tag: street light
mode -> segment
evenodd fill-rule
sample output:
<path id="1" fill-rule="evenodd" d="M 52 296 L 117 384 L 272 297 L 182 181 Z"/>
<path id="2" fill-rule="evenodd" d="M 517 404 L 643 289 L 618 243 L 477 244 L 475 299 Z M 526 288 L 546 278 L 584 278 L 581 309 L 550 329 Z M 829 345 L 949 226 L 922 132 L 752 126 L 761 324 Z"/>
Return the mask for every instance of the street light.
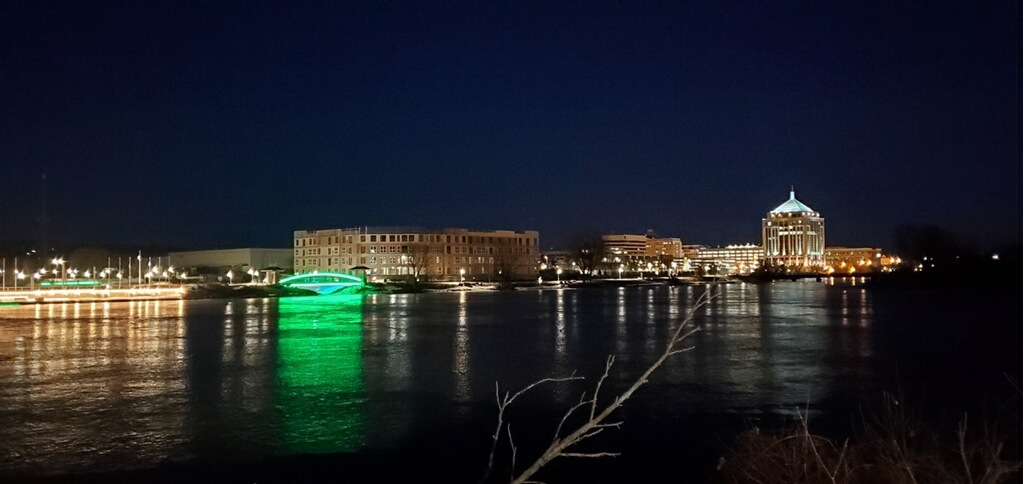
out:
<path id="1" fill-rule="evenodd" d="M 234 275 L 232 271 L 230 270 L 229 270 L 226 275 L 228 277 L 229 281 L 229 285 L 231 285 L 233 283 L 233 279 Z"/>
<path id="2" fill-rule="evenodd" d="M 461 268 L 459 271 L 460 275 L 460 285 L 464 285 L 465 268 Z"/>
<path id="3" fill-rule="evenodd" d="M 557 268 L 556 271 L 556 276 L 558 284 L 560 284 L 560 276 L 562 272 L 562 270 L 561 268 Z"/>
<path id="4" fill-rule="evenodd" d="M 51 262 L 54 266 L 59 265 L 60 267 L 60 272 L 62 284 L 64 283 L 65 276 L 64 275 L 65 262 L 67 262 L 62 258 L 53 258 Z M 54 269 L 54 275 L 56 276 L 58 273 L 57 269 Z"/>

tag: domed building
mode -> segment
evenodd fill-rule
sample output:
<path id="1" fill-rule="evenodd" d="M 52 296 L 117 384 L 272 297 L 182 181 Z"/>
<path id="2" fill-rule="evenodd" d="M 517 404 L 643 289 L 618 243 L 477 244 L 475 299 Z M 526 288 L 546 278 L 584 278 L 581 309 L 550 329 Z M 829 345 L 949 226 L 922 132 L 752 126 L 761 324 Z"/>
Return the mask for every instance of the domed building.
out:
<path id="1" fill-rule="evenodd" d="M 824 219 L 820 214 L 795 198 L 795 192 L 791 190 L 789 199 L 768 213 L 766 218 L 762 219 L 762 239 L 766 265 L 783 266 L 799 270 L 817 270 L 824 267 L 825 240 L 824 231 Z"/>

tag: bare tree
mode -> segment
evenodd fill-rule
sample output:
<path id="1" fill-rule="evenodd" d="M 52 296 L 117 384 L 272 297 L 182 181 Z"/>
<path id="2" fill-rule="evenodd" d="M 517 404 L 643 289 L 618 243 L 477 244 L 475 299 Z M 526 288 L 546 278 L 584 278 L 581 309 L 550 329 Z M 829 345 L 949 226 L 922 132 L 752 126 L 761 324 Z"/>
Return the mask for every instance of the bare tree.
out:
<path id="1" fill-rule="evenodd" d="M 604 457 L 613 457 L 620 454 L 609 452 L 574 452 L 573 447 L 582 442 L 601 433 L 608 428 L 620 428 L 622 421 L 607 421 L 613 412 L 624 404 L 637 390 L 648 382 L 651 375 L 671 357 L 690 350 L 693 346 L 686 346 L 682 343 L 700 329 L 693 323 L 695 314 L 719 294 L 718 287 L 712 284 L 698 299 L 683 318 L 670 328 L 670 337 L 664 350 L 657 359 L 648 366 L 626 390 L 604 403 L 599 400 L 601 389 L 615 361 L 615 356 L 608 356 L 603 375 L 598 379 L 590 398 L 584 391 L 578 402 L 564 413 L 554 433 L 553 439 L 543 453 L 512 481 L 517 484 L 531 482 L 531 478 L 546 464 L 559 457 L 595 458 Z M 496 384 L 496 398 L 498 409 L 497 426 L 492 438 L 492 447 L 485 472 L 482 481 L 487 479 L 493 467 L 495 449 L 502 438 L 503 427 L 508 437 L 512 452 L 513 476 L 515 469 L 516 450 L 509 426 L 504 420 L 505 409 L 519 396 L 543 383 L 583 379 L 574 374 L 568 377 L 542 379 L 513 394 L 506 392 L 503 398 Z M 587 420 L 571 431 L 562 431 L 565 425 L 581 408 Z"/>
<path id="2" fill-rule="evenodd" d="M 599 263 L 601 262 L 605 255 L 605 245 L 600 235 L 593 233 L 584 233 L 574 236 L 570 248 L 570 258 L 580 271 L 583 278 L 588 279 L 593 276 Z"/>
<path id="3" fill-rule="evenodd" d="M 424 281 L 429 275 L 430 263 L 431 259 L 430 246 L 425 243 L 414 243 L 406 246 L 405 262 L 413 278 L 413 283 L 418 283 Z"/>
<path id="4" fill-rule="evenodd" d="M 498 248 L 498 252 L 494 257 L 494 269 L 497 279 L 499 289 L 514 289 L 513 283 L 516 278 L 516 274 L 518 258 L 513 252 L 514 249 L 510 247 Z"/>

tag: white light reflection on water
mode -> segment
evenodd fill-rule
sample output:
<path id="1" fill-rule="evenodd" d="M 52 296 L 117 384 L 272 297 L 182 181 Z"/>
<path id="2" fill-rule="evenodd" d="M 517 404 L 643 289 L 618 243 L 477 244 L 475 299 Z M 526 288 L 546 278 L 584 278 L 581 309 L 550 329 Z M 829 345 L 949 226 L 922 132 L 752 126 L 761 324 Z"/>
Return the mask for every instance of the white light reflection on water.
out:
<path id="1" fill-rule="evenodd" d="M 182 327 L 180 313 L 167 315 L 154 311 L 145 323 L 137 320 L 140 304 L 125 302 L 102 302 L 83 308 L 81 304 L 56 304 L 14 308 L 0 314 L 0 429 L 7 450 L 0 450 L 0 468 L 41 466 L 63 470 L 82 469 L 172 455 L 177 442 L 175 429 L 180 428 L 186 415 L 173 395 L 183 395 L 184 382 L 178 375 L 168 378 L 181 354 L 180 340 L 168 344 L 161 328 L 169 323 L 159 319 L 169 315 L 171 328 Z"/>
<path id="2" fill-rule="evenodd" d="M 563 362 L 566 355 L 566 311 L 565 306 L 566 290 L 562 288 L 556 289 L 556 310 L 555 325 L 556 329 L 555 346 L 555 352 L 559 362 Z"/>
<path id="3" fill-rule="evenodd" d="M 628 340 L 626 337 L 626 321 L 627 317 L 626 298 L 626 287 L 618 287 L 615 302 L 615 318 L 614 322 L 615 334 L 615 353 L 620 354 L 624 351 Z"/>
<path id="4" fill-rule="evenodd" d="M 454 375 L 454 386 L 455 396 L 458 401 L 470 401 L 471 391 L 469 382 L 470 374 L 469 347 L 469 332 L 467 314 L 468 308 L 466 292 L 460 292 L 458 297 L 457 314 L 455 333 L 455 339 L 453 367 L 451 371 Z"/>

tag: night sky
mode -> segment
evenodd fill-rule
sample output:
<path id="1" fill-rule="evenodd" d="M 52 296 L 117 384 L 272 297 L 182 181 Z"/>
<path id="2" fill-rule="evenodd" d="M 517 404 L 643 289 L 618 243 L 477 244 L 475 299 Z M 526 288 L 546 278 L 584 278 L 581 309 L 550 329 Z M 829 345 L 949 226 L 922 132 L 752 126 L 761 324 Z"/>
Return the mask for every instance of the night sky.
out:
<path id="1" fill-rule="evenodd" d="M 391 2 L 92 2 L 0 2 L 0 164 L 3 174 L 0 240 L 36 240 L 39 233 L 41 173 L 47 173 L 51 239 L 61 243 L 165 243 L 186 247 L 289 246 L 292 230 L 377 225 L 540 230 L 544 250 L 580 231 L 641 233 L 647 229 L 701 244 L 760 243 L 760 219 L 796 188 L 798 198 L 825 215 L 829 245 L 891 246 L 894 226 L 937 223 L 982 245 L 1020 239 L 1022 223 L 1022 14 L 1020 1 L 905 2 L 527 2 L 428 2 L 431 6 Z"/>

